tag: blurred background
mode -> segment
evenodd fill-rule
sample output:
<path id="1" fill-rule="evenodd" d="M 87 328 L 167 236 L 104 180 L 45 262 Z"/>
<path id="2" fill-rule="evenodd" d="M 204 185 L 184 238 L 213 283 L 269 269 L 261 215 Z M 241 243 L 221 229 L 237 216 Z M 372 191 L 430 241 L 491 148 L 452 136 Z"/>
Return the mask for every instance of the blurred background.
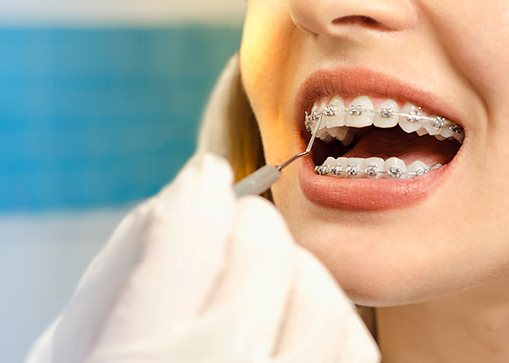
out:
<path id="1" fill-rule="evenodd" d="M 13 0 L 0 0 L 0 363 L 21 362 L 32 342 L 65 305 L 87 264 L 105 241 L 124 214 L 139 201 L 155 193 L 170 180 L 193 152 L 199 120 L 208 95 L 223 65 L 239 46 L 245 0 Z"/>

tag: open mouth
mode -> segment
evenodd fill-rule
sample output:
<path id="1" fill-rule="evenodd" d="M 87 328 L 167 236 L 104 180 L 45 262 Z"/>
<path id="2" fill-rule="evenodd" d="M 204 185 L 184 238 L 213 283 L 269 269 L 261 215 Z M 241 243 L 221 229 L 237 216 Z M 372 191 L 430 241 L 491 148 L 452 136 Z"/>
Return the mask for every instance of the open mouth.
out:
<path id="1" fill-rule="evenodd" d="M 458 177 L 465 169 L 463 140 L 469 138 L 463 123 L 459 122 L 464 115 L 437 91 L 433 92 L 413 86 L 392 76 L 361 67 L 345 67 L 328 70 L 320 70 L 310 75 L 301 85 L 297 97 L 295 119 L 299 122 L 304 143 L 312 135 L 307 131 L 321 118 L 319 133 L 309 158 L 303 158 L 299 172 L 300 189 L 307 200 L 320 207 L 356 211 L 378 211 L 411 207 L 431 195 L 442 192 L 438 187 L 446 185 L 447 181 Z M 303 121 L 305 111 L 310 112 Z"/>
<path id="2" fill-rule="evenodd" d="M 315 103 L 310 113 L 306 114 L 305 125 L 309 133 L 320 119 L 320 126 L 312 152 L 315 173 L 319 175 L 358 179 L 362 178 L 404 180 L 423 176 L 449 163 L 459 151 L 464 139 L 464 130 L 460 125 L 441 116 L 426 113 L 419 107 L 408 102 L 403 104 L 392 99 L 373 99 L 367 96 L 356 97 L 346 106 L 342 97 L 337 96 L 330 98 L 322 99 Z"/>

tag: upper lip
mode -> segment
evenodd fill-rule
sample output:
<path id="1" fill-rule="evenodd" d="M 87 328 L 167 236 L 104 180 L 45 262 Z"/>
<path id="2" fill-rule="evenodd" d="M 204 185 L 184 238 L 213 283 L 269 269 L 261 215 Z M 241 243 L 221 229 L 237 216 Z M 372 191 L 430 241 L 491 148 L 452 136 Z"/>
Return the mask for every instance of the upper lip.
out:
<path id="1" fill-rule="evenodd" d="M 302 120 L 299 127 L 303 128 L 305 111 L 310 111 L 315 102 L 325 98 L 329 98 L 334 96 L 351 97 L 363 95 L 374 97 L 387 98 L 408 102 L 420 107 L 427 113 L 442 116 L 456 123 L 465 129 L 464 125 L 455 109 L 442 98 L 433 93 L 412 86 L 394 77 L 365 68 L 347 68 L 332 70 L 321 70 L 309 76 L 300 87 L 297 97 L 295 120 Z"/>

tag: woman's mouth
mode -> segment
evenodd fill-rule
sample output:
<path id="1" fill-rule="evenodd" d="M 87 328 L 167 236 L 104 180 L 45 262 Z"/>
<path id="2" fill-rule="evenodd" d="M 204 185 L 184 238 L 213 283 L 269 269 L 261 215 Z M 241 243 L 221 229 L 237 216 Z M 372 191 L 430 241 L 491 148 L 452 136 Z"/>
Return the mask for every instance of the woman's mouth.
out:
<path id="1" fill-rule="evenodd" d="M 336 96 L 329 100 L 325 100 L 315 103 L 310 113 L 306 115 L 305 125 L 308 131 L 314 130 L 317 123 L 321 120 L 316 143 L 312 154 L 316 173 L 320 175 L 329 175 L 346 178 L 381 178 L 406 179 L 421 176 L 450 162 L 459 149 L 464 138 L 464 131 L 459 125 L 438 115 L 429 116 L 419 107 L 407 102 L 402 108 L 397 101 L 389 99 L 382 101 L 365 96 L 355 97 L 346 108 L 342 97 Z"/>
<path id="2" fill-rule="evenodd" d="M 317 97 L 306 115 L 302 133 L 305 140 L 310 138 L 310 132 L 320 119 L 320 126 L 311 156 L 303 162 L 300 177 L 301 188 L 308 199 L 315 203 L 326 207 L 356 210 L 380 210 L 404 207 L 423 199 L 448 170 L 461 147 L 465 136 L 463 127 L 425 106 L 421 107 L 416 103 L 405 100 L 401 97 L 391 98 L 377 96 L 341 96 L 328 94 Z"/>

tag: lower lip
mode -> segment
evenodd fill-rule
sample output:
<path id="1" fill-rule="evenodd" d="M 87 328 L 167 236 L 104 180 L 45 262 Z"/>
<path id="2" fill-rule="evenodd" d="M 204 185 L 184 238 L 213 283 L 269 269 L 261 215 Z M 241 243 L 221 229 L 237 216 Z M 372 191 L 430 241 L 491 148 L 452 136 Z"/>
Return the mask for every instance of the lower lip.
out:
<path id="1" fill-rule="evenodd" d="M 379 211 L 409 207 L 425 199 L 439 182 L 448 168 L 446 165 L 423 176 L 405 180 L 375 179 L 351 179 L 317 175 L 314 171 L 314 163 L 310 157 L 305 157 L 300 165 L 299 179 L 301 188 L 306 198 L 313 203 L 322 207 L 329 208 L 360 211 Z"/>

